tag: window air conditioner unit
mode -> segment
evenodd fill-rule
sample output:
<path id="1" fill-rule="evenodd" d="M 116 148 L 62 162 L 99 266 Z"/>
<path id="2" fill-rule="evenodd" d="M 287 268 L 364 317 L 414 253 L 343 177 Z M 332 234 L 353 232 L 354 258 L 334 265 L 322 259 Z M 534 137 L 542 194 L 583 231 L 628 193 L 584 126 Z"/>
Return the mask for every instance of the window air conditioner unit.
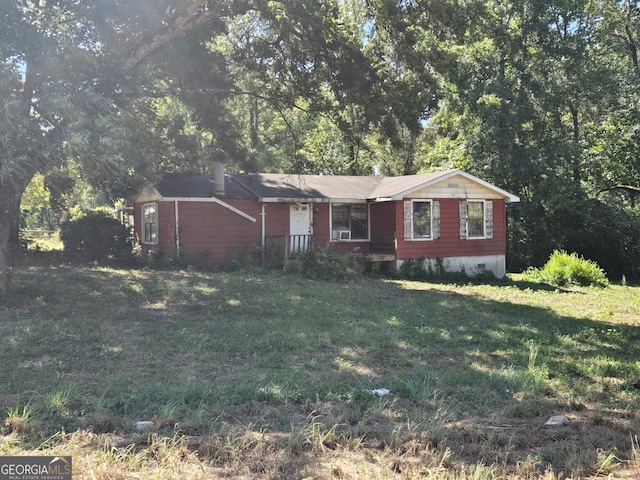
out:
<path id="1" fill-rule="evenodd" d="M 338 231 L 338 240 L 343 241 L 352 239 L 351 238 L 351 231 L 347 230 L 342 230 Z"/>

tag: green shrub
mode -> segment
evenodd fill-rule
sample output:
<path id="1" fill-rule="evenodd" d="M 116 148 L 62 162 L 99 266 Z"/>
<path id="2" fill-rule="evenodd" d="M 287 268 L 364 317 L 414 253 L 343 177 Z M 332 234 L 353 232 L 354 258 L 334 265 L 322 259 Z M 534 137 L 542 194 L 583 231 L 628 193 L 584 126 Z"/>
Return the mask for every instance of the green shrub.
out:
<path id="1" fill-rule="evenodd" d="M 124 264 L 125 267 L 158 270 L 184 270 L 192 268 L 199 270 L 204 270 L 207 263 L 197 261 L 187 254 L 175 249 L 168 253 L 142 249 L 136 251 L 131 254 L 129 261 Z"/>
<path id="2" fill-rule="evenodd" d="M 606 287 L 609 282 L 604 272 L 595 262 L 579 257 L 576 253 L 568 254 L 563 251 L 554 251 L 550 256 L 546 264 L 540 269 L 533 269 L 529 271 L 529 275 L 535 280 L 557 286 L 573 285 L 588 286 Z"/>
<path id="3" fill-rule="evenodd" d="M 421 281 L 465 282 L 488 283 L 493 282 L 497 280 L 495 275 L 491 270 L 480 271 L 470 274 L 463 268 L 459 271 L 447 271 L 444 259 L 440 257 L 436 258 L 430 259 L 421 258 L 404 260 L 400 267 L 394 271 L 392 276 L 397 279 Z"/>
<path id="4" fill-rule="evenodd" d="M 230 265 L 234 270 L 242 270 L 247 269 L 251 270 L 255 269 L 259 269 L 266 265 L 270 265 L 275 266 L 276 262 L 269 256 L 269 252 L 263 247 L 257 244 L 254 244 L 248 247 L 238 248 L 231 254 Z"/>
<path id="5" fill-rule="evenodd" d="M 625 206 L 625 202 L 616 201 L 611 203 L 586 197 L 583 192 L 576 192 L 570 189 L 552 194 L 557 185 L 548 192 L 544 192 L 545 198 L 536 198 L 516 204 L 510 204 L 508 210 L 507 249 L 508 269 L 513 272 L 526 270 L 530 266 L 541 268 L 548 259 L 549 252 L 561 248 L 570 252 L 578 252 L 585 257 L 595 262 L 606 271 L 610 279 L 619 278 L 624 275 L 628 278 L 640 278 L 640 244 L 637 240 L 640 236 L 640 217 L 635 209 Z"/>
<path id="6" fill-rule="evenodd" d="M 427 259 L 423 257 L 415 259 L 407 259 L 403 261 L 397 272 L 398 277 L 402 279 L 422 281 L 441 279 L 454 276 L 451 272 L 447 272 L 445 266 L 443 258 Z"/>
<path id="7" fill-rule="evenodd" d="M 112 258 L 122 258 L 131 254 L 130 234 L 127 228 L 117 220 L 102 212 L 91 212 L 77 220 L 66 222 L 61 225 L 60 234 L 65 254 L 74 259 L 84 261 L 102 261 Z"/>
<path id="8" fill-rule="evenodd" d="M 311 279 L 344 282 L 349 282 L 357 280 L 363 273 L 364 269 L 360 263 L 351 255 L 340 254 L 333 252 L 328 246 L 321 252 L 315 252 L 311 251 L 299 256 L 288 266 L 287 270 Z"/>

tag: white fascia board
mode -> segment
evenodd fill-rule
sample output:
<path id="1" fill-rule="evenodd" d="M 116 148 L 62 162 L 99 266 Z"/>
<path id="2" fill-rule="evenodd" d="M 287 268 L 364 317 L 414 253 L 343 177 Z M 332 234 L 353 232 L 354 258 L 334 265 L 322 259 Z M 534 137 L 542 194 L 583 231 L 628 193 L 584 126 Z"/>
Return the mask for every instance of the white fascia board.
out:
<path id="1" fill-rule="evenodd" d="M 297 203 L 301 204 L 312 203 L 367 203 L 367 199 L 341 198 L 329 198 L 325 197 L 311 198 L 286 198 L 266 197 L 262 197 L 258 200 L 263 203 Z"/>
<path id="2" fill-rule="evenodd" d="M 362 203 L 363 204 L 369 203 L 367 199 L 357 198 L 331 198 L 324 201 L 331 203 L 343 203 L 358 204 Z"/>
<path id="3" fill-rule="evenodd" d="M 262 203 L 277 203 L 298 204 L 317 203 L 328 202 L 330 199 L 322 198 L 313 198 L 275 197 L 259 197 L 258 201 Z"/>
<path id="4" fill-rule="evenodd" d="M 215 203 L 229 210 L 250 221 L 254 223 L 258 221 L 256 218 L 242 211 L 223 201 L 216 197 L 162 197 L 161 200 L 164 201 L 187 202 Z"/>

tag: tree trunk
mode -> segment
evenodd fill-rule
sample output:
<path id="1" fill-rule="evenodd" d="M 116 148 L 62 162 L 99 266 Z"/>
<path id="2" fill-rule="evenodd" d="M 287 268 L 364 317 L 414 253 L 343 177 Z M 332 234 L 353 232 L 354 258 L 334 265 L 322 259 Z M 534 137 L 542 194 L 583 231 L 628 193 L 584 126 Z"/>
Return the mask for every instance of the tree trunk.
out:
<path id="1" fill-rule="evenodd" d="M 628 25 L 625 25 L 624 29 L 625 31 L 626 39 L 634 69 L 637 70 L 639 69 L 639 65 L 637 48 L 635 39 Z"/>
<path id="2" fill-rule="evenodd" d="M 571 103 L 569 106 L 572 118 L 573 146 L 573 180 L 579 187 L 581 180 L 581 154 L 579 142 L 579 114 L 578 107 Z"/>
<path id="3" fill-rule="evenodd" d="M 19 209 L 21 194 L 24 189 L 18 185 L 12 184 L 12 182 L 5 180 L 0 183 L 0 296 L 4 296 L 7 293 L 9 272 L 11 265 L 11 237 L 16 219 L 16 213 Z"/>
<path id="4" fill-rule="evenodd" d="M 252 101 L 249 114 L 250 114 L 249 126 L 250 132 L 250 144 L 252 148 L 257 148 L 259 139 L 259 106 L 258 99 L 254 98 Z"/>
<path id="5" fill-rule="evenodd" d="M 357 153 L 357 146 L 350 142 L 349 147 L 349 174 L 356 176 L 359 174 Z"/>

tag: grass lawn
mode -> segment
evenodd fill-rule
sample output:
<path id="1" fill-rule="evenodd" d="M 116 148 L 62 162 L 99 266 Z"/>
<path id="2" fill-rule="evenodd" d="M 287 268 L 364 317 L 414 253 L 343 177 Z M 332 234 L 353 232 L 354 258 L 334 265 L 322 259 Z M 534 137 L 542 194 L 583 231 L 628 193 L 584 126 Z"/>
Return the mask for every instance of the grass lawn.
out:
<path id="1" fill-rule="evenodd" d="M 0 455 L 73 455 L 75 479 L 281 478 L 454 479 L 533 478 L 637 478 L 640 474 L 640 327 L 640 287 L 612 285 L 605 289 L 577 288 L 558 290 L 512 278 L 498 285 L 457 285 L 365 278 L 351 285 L 312 281 L 280 273 L 253 271 L 229 273 L 127 270 L 44 264 L 17 266 L 11 273 L 11 292 L 0 301 L 0 410 L 3 414 Z M 566 415 L 568 426 L 544 426 L 551 415 Z M 137 430 L 137 421 L 154 422 L 148 430 Z M 379 397 L 370 391 L 385 388 L 391 394 Z"/>

